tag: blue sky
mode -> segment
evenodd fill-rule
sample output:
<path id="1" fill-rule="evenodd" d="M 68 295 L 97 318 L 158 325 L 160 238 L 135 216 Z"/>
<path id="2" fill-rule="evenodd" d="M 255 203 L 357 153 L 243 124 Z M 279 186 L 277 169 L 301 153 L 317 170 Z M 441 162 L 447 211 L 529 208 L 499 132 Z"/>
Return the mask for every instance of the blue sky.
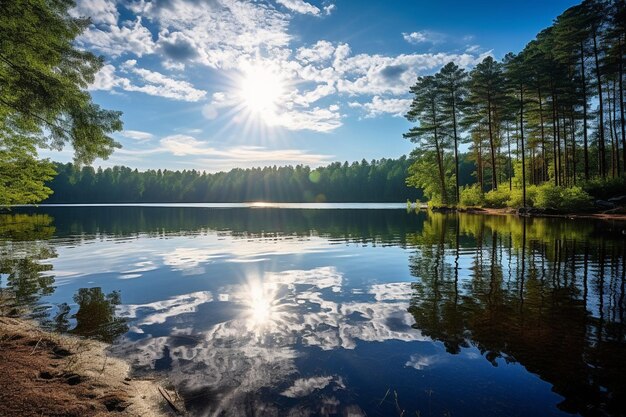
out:
<path id="1" fill-rule="evenodd" d="M 211 172 L 240 167 L 294 164 L 322 165 L 336 161 L 398 157 L 409 152 L 413 146 L 401 136 L 411 125 L 401 117 L 409 104 L 408 88 L 419 75 L 433 73 L 450 60 L 469 68 L 489 54 L 499 59 L 509 51 L 517 52 L 560 13 L 577 2 L 562 0 L 491 1 L 401 0 L 396 1 L 316 0 L 78 0 L 73 15 L 92 17 L 92 25 L 77 41 L 79 46 L 105 57 L 106 63 L 90 89 L 95 101 L 104 107 L 123 111 L 124 131 L 114 135 L 123 146 L 106 161 L 96 160 L 95 166 L 126 165 L 135 168 L 199 169 Z M 71 149 L 60 152 L 42 151 L 42 155 L 60 161 L 71 161 Z"/>

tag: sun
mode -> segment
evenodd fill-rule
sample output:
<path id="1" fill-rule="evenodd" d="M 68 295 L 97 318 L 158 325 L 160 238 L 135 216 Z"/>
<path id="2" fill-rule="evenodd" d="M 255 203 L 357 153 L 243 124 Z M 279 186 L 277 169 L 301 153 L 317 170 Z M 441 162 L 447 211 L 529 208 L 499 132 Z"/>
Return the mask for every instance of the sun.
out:
<path id="1" fill-rule="evenodd" d="M 276 116 L 279 104 L 285 92 L 285 84 L 278 71 L 270 66 L 256 64 L 250 66 L 244 70 L 239 87 L 239 94 L 243 104 L 248 111 L 262 118 L 269 123 Z"/>

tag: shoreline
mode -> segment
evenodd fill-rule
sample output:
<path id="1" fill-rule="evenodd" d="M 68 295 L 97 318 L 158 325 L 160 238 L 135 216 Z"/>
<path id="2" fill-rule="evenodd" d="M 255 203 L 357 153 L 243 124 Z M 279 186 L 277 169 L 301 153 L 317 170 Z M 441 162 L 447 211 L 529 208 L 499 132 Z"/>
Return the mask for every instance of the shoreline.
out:
<path id="1" fill-rule="evenodd" d="M 426 208 L 435 212 L 450 213 L 454 212 L 459 213 L 493 215 L 510 215 L 519 217 L 538 218 L 551 218 L 574 219 L 590 219 L 610 221 L 621 221 L 626 222 L 626 213 L 589 212 L 559 213 L 550 213 L 542 212 L 528 213 L 520 214 L 517 210 L 510 208 L 486 208 L 472 207 L 464 208 L 442 207 L 436 208 Z M 421 207 L 420 210 L 425 208 Z"/>
<path id="2" fill-rule="evenodd" d="M 123 417 L 139 416 L 160 417 L 177 415 L 172 408 L 176 406 L 171 398 L 165 399 L 167 392 L 154 380 L 131 378 L 131 366 L 121 359 L 111 357 L 107 351 L 108 345 L 100 342 L 43 330 L 36 322 L 20 318 L 0 316 L 0 391 L 2 399 L 0 403 L 0 415 L 19 415 L 23 417 L 50 415 L 59 415 L 80 417 L 113 415 Z"/>

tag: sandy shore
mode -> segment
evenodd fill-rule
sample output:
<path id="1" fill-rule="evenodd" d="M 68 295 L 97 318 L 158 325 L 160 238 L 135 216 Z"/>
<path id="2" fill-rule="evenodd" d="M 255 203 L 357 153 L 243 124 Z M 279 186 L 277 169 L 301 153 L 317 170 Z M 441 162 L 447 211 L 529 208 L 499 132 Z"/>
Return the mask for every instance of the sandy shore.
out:
<path id="1" fill-rule="evenodd" d="M 162 389 L 156 381 L 131 379 L 129 365 L 123 361 L 107 355 L 107 344 L 44 331 L 31 321 L 0 316 L 0 416 L 75 416 L 79 417 L 96 416 L 170 416 L 177 415 L 164 398 L 170 394 Z M 175 396 L 169 398 L 177 407 Z"/>

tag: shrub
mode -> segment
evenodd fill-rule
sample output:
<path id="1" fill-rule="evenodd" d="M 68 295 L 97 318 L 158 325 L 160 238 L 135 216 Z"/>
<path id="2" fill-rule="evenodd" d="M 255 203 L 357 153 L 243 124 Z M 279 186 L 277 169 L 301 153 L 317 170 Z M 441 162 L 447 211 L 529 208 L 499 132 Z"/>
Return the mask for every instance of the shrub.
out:
<path id="1" fill-rule="evenodd" d="M 466 207 L 481 206 L 483 203 L 483 193 L 478 184 L 473 184 L 475 185 L 462 187 L 460 194 L 460 205 Z"/>
<path id="2" fill-rule="evenodd" d="M 537 187 L 537 194 L 535 200 L 535 207 L 563 211 L 584 210 L 590 208 L 592 203 L 592 197 L 581 188 L 576 186 L 568 188 L 554 185 L 549 182 Z"/>
<path id="3" fill-rule="evenodd" d="M 500 188 L 496 190 L 492 190 L 488 192 L 484 195 L 484 204 L 486 207 L 497 208 L 501 208 L 505 207 L 507 202 L 510 198 L 511 194 L 508 188 Z"/>
<path id="4" fill-rule="evenodd" d="M 510 192 L 510 197 L 506 204 L 510 207 L 516 208 L 523 207 L 523 196 L 521 188 L 515 188 Z M 533 185 L 526 186 L 526 207 L 533 207 L 537 194 L 537 186 Z"/>
<path id="5" fill-rule="evenodd" d="M 562 188 L 551 183 L 545 183 L 537 187 L 537 194 L 534 202 L 535 207 L 546 209 L 553 209 L 558 210 L 560 205 L 561 193 Z"/>
<path id="6" fill-rule="evenodd" d="M 592 207 L 592 197 L 587 193 L 580 187 L 575 186 L 573 187 L 563 189 L 561 196 L 560 210 L 565 211 L 577 211 L 584 210 L 588 209 Z"/>
<path id="7" fill-rule="evenodd" d="M 600 199 L 605 200 L 617 196 L 626 194 L 626 176 L 621 176 L 623 177 L 600 179 L 602 178 L 595 178 L 585 182 L 582 185 L 582 190 L 596 199 Z"/>

